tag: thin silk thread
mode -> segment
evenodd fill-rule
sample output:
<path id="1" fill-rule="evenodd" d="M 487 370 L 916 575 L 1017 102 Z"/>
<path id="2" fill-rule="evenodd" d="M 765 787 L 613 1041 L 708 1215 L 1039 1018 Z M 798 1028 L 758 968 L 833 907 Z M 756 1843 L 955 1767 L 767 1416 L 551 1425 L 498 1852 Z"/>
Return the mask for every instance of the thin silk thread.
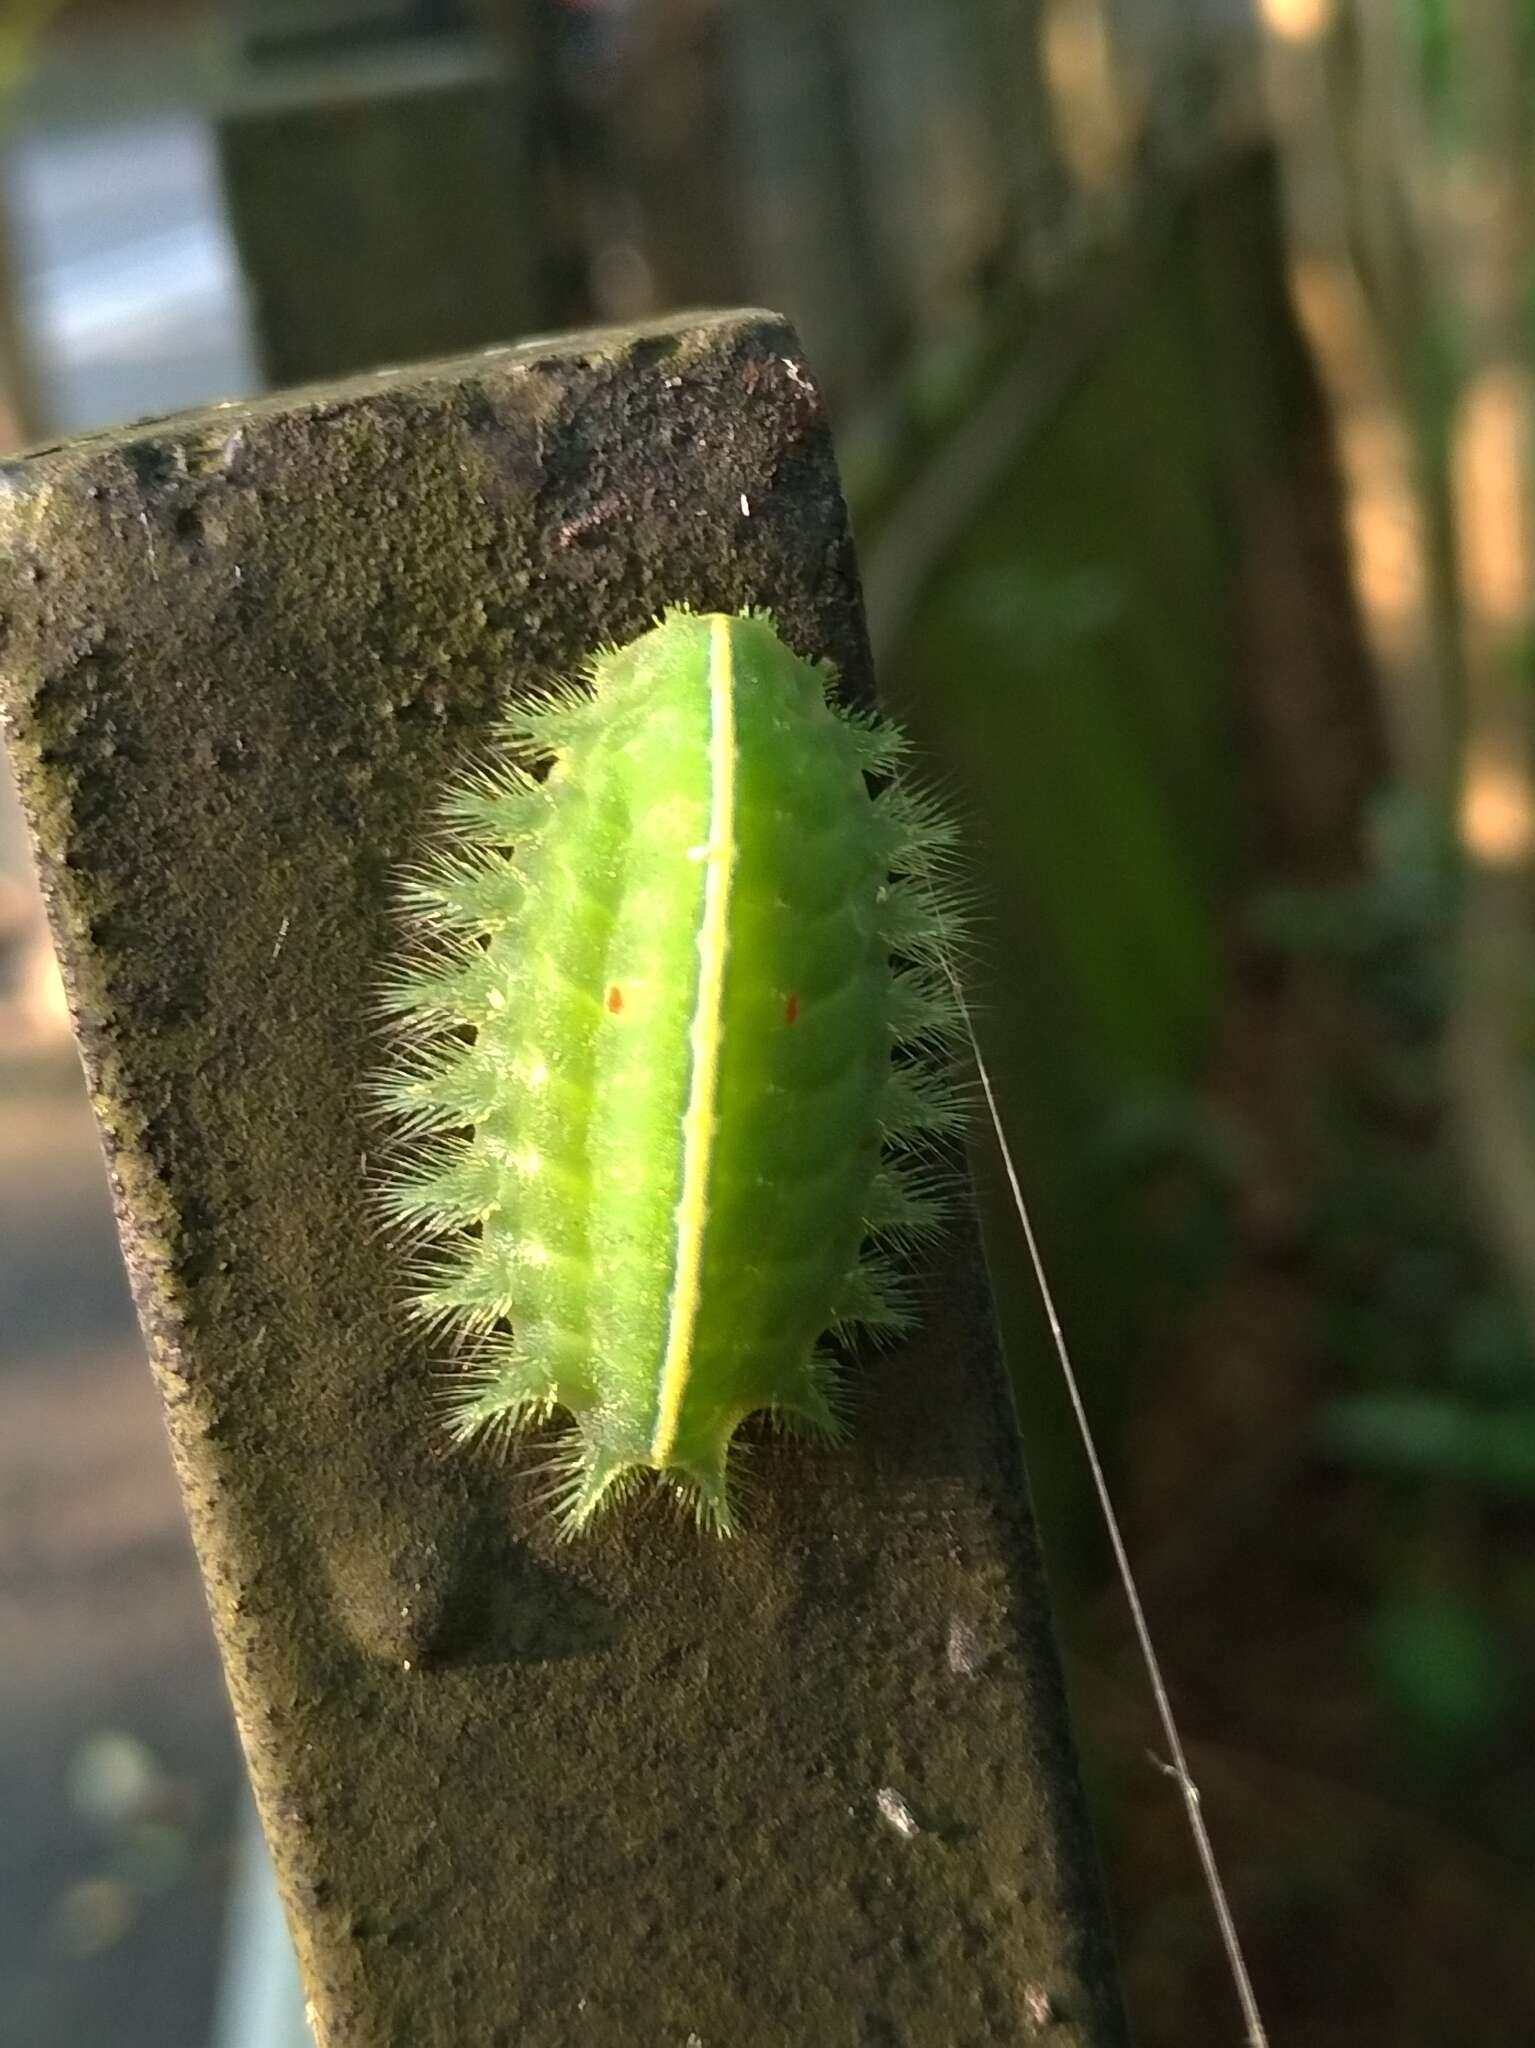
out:
<path id="1" fill-rule="evenodd" d="M 1201 1795 L 1189 1769 L 1168 1690 L 1096 1444 L 1041 1251 L 961 980 L 946 946 L 941 946 L 942 966 L 954 994 L 1019 1223 L 1127 1603 L 1142 1660 L 1171 1762 L 1158 1765 L 1178 1785 L 1245 2027 L 1248 2048 L 1269 2048 L 1269 2041 L 1219 1867 L 1203 1815 Z"/>

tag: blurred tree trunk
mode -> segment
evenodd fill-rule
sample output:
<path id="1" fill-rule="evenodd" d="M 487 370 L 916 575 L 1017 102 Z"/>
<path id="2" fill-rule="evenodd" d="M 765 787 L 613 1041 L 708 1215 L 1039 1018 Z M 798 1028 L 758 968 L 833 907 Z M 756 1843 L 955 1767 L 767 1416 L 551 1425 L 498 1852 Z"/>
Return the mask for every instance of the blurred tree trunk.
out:
<path id="1" fill-rule="evenodd" d="M 530 219 L 536 222 L 541 274 L 552 320 L 561 325 L 579 325 L 608 312 L 646 311 L 651 297 L 642 279 L 638 292 L 644 303 L 622 308 L 604 304 L 596 273 L 598 252 L 613 242 L 615 168 L 602 87 L 608 19 L 603 8 L 566 7 L 560 0 L 475 0 L 477 11 L 501 40 L 511 67 L 525 78 L 524 115 L 530 167 Z"/>
<path id="2" fill-rule="evenodd" d="M 621 176 L 631 192 L 640 244 L 651 273 L 653 302 L 660 306 L 734 305 L 750 297 L 739 188 L 743 172 L 731 117 L 733 94 L 728 68 L 729 39 L 719 0 L 649 0 L 630 14 L 615 54 L 609 109 Z"/>
<path id="3" fill-rule="evenodd" d="M 929 343 L 945 329 L 975 319 L 989 255 L 1002 239 L 1004 183 L 988 101 L 974 66 L 974 25 L 964 7 L 935 8 L 926 0 L 841 0 L 838 12 L 843 42 L 843 71 L 882 273 L 895 293 L 895 314 L 904 345 Z"/>
<path id="4" fill-rule="evenodd" d="M 898 304 L 877 225 L 877 209 L 857 118 L 855 66 L 841 0 L 778 0 L 770 11 L 749 0 L 726 0 L 738 151 L 742 161 L 742 228 L 750 246 L 751 273 L 763 297 L 789 314 L 804 339 L 822 385 L 838 400 L 896 367 L 903 338 Z"/>
<path id="5" fill-rule="evenodd" d="M 403 12 L 374 0 L 335 0 L 325 8 L 238 9 L 229 101 L 218 124 L 218 147 L 229 216 L 248 284 L 263 369 L 276 386 L 511 341 L 545 324 L 548 317 L 526 117 L 533 83 L 524 71 L 453 7 Z"/>
<path id="6" fill-rule="evenodd" d="M 1273 0 L 1265 8 L 1264 69 L 1269 114 L 1280 158 L 1292 298 L 1327 397 L 1336 438 L 1354 594 L 1370 650 L 1397 780 L 1439 816 L 1447 813 L 1453 784 L 1452 677 L 1445 666 L 1443 629 L 1436 600 L 1432 520 L 1425 502 L 1415 424 L 1391 338 L 1356 260 L 1363 244 L 1359 219 L 1359 98 L 1350 53 L 1352 38 L 1325 0 Z M 1363 139 L 1377 161 L 1390 133 Z"/>
<path id="7" fill-rule="evenodd" d="M 1379 680 L 1399 781 L 1453 828 L 1459 874 L 1446 1053 L 1447 1092 L 1474 1205 L 1531 1328 L 1535 1330 L 1535 1124 L 1528 1081 L 1535 1020 L 1535 518 L 1530 485 L 1535 453 L 1535 183 L 1529 115 L 1535 83 L 1534 22 L 1522 0 L 1485 0 L 1445 15 L 1440 50 L 1412 41 L 1415 20 L 1387 0 L 1359 0 L 1337 11 L 1318 0 L 1267 0 L 1265 48 L 1270 107 L 1284 165 L 1294 293 L 1332 404 L 1346 489 L 1356 592 Z"/>
<path id="8" fill-rule="evenodd" d="M 1449 186 L 1444 258 L 1455 295 L 1462 355 L 1459 395 L 1451 424 L 1450 465 L 1458 554 L 1464 717 L 1459 813 L 1462 882 L 1449 1060 L 1462 1143 L 1482 1215 L 1535 1328 L 1535 1148 L 1528 1072 L 1535 988 L 1532 935 L 1535 889 L 1535 794 L 1530 702 L 1535 665 L 1535 344 L 1529 301 L 1535 278 L 1535 179 L 1531 176 L 1532 29 L 1535 19 L 1518 0 L 1480 0 L 1457 17 L 1464 136 Z"/>
<path id="9" fill-rule="evenodd" d="M 991 245 L 983 259 L 990 274 L 1005 284 L 1017 276 L 1037 286 L 1049 283 L 1057 227 L 1069 193 L 1069 180 L 1059 152 L 1041 53 L 1038 10 L 1033 0 L 953 0 L 939 18 L 973 137 L 969 146 L 984 167 L 987 186 L 985 238 Z"/>
<path id="10" fill-rule="evenodd" d="M 1086 247 L 1109 239 L 1123 226 L 1134 191 L 1137 160 L 1146 112 L 1130 70 L 1123 35 L 1112 0 L 1040 0 L 1038 27 L 1042 64 L 1060 152 L 1070 178 L 1063 223 L 1063 254 L 1068 262 Z"/>

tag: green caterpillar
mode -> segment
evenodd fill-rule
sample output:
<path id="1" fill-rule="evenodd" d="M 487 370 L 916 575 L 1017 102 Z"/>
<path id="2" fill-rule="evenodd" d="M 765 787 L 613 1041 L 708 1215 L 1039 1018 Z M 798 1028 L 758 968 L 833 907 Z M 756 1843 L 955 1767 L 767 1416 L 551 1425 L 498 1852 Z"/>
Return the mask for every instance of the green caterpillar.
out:
<path id="1" fill-rule="evenodd" d="M 738 1424 L 758 1410 L 823 1438 L 842 1432 L 836 1359 L 822 1341 L 860 1327 L 895 1335 L 911 1320 L 906 1290 L 892 1258 L 941 1227 L 944 1195 L 924 1152 L 957 1131 L 962 1115 L 944 1064 L 961 1026 L 947 958 L 958 916 L 946 870 L 956 835 L 938 808 L 895 778 L 905 741 L 894 726 L 829 700 L 830 671 L 789 651 L 766 616 L 672 613 L 629 645 L 594 658 L 588 682 L 512 712 L 488 764 L 445 798 L 446 848 L 405 887 L 414 946 L 384 992 L 406 1046 L 377 1093 L 405 1139 L 384 1195 L 389 1215 L 431 1246 L 412 1295 L 417 1313 L 469 1341 L 469 1368 L 455 1375 L 449 1423 L 463 1440 L 568 1411 L 575 1426 L 560 1455 L 556 1514 L 570 1533 L 650 1471 L 661 1474 L 721 1534 L 734 1526 L 728 1454 Z"/>

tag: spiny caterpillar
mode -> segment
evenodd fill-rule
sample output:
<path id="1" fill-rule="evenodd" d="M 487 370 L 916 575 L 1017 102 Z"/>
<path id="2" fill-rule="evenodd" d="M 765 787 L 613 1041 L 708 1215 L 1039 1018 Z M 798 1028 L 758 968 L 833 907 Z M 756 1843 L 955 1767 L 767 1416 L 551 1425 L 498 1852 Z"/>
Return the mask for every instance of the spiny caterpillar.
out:
<path id="1" fill-rule="evenodd" d="M 446 847 L 405 886 L 415 945 L 383 996 L 406 1047 L 377 1092 L 412 1155 L 385 1188 L 387 1213 L 432 1246 L 413 1288 L 416 1313 L 468 1341 L 471 1364 L 454 1377 L 450 1427 L 463 1440 L 568 1411 L 576 1425 L 561 1453 L 555 1511 L 571 1533 L 648 1471 L 660 1472 L 720 1534 L 734 1523 L 727 1464 L 736 1427 L 756 1410 L 823 1438 L 841 1433 L 836 1361 L 823 1337 L 906 1329 L 910 1303 L 890 1256 L 928 1239 L 942 1224 L 943 1191 L 923 1151 L 957 1131 L 961 1113 L 944 1065 L 961 1025 L 947 959 L 957 913 L 945 873 L 955 834 L 936 806 L 895 779 L 905 743 L 895 726 L 829 700 L 830 672 L 791 653 L 766 616 L 670 612 L 649 632 L 592 660 L 587 681 L 511 711 L 485 764 L 445 797 Z"/>

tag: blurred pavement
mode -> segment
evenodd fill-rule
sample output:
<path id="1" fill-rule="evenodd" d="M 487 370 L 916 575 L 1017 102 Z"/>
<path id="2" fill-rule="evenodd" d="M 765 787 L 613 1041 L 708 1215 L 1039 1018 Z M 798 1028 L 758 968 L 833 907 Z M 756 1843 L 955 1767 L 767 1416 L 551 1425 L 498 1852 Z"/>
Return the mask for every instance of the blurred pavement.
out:
<path id="1" fill-rule="evenodd" d="M 154 1390 L 131 1318 L 94 1127 L 70 1050 L 8 1060 L 0 1047 L 0 1815 L 0 2040 L 9 2048 L 204 2048 L 212 1999 L 240 1764 Z"/>
<path id="2" fill-rule="evenodd" d="M 12 818 L 0 818 L 0 1372 L 0 2041 L 7 2048 L 208 2048 L 243 1776 L 159 1410 L 128 1302 L 93 1121 L 48 976 L 36 892 Z M 10 110 L 3 174 L 51 434 L 64 435 L 253 390 L 257 381 L 234 256 L 223 227 L 208 115 L 210 52 L 181 30 L 161 40 L 136 18 L 121 39 L 60 39 Z"/>

